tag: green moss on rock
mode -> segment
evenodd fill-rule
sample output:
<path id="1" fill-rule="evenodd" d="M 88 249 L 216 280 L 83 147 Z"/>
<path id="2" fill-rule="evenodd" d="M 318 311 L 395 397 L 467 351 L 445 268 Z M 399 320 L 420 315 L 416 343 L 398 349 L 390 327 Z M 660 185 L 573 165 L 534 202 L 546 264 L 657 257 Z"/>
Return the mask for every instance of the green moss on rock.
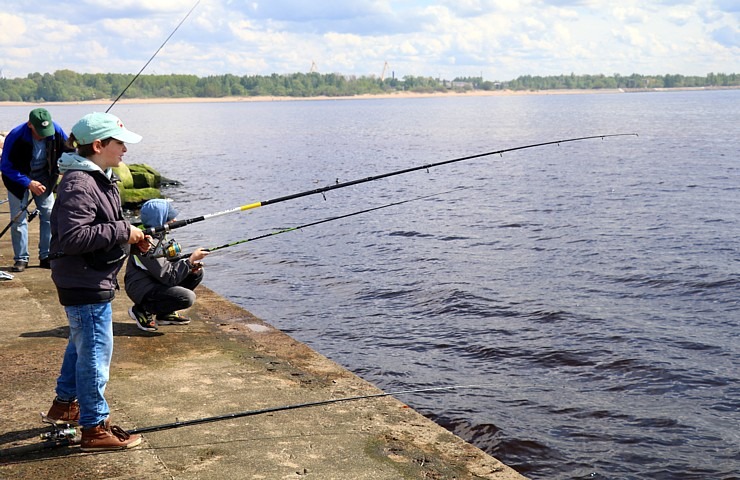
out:
<path id="1" fill-rule="evenodd" d="M 114 169 L 115 173 L 121 180 L 119 187 L 124 208 L 134 209 L 139 207 L 143 203 L 148 200 L 155 198 L 163 198 L 160 189 L 162 182 L 162 178 L 160 174 L 150 166 L 145 164 L 135 164 L 127 165 L 122 163 L 120 166 Z"/>
<path id="2" fill-rule="evenodd" d="M 133 181 L 130 169 L 124 162 L 120 166 L 113 169 L 114 173 L 122 180 L 120 185 L 124 188 L 133 188 Z"/>
<path id="3" fill-rule="evenodd" d="M 145 164 L 133 164 L 128 166 L 128 167 L 132 174 L 132 176 L 136 176 L 138 174 L 142 175 L 146 178 L 151 179 L 150 187 L 160 187 L 162 180 L 160 173 L 150 166 Z"/>
<path id="4" fill-rule="evenodd" d="M 120 189 L 121 195 L 122 203 L 126 208 L 137 207 L 144 203 L 145 201 L 156 198 L 162 198 L 160 190 L 155 188 L 140 188 L 136 189 Z"/>

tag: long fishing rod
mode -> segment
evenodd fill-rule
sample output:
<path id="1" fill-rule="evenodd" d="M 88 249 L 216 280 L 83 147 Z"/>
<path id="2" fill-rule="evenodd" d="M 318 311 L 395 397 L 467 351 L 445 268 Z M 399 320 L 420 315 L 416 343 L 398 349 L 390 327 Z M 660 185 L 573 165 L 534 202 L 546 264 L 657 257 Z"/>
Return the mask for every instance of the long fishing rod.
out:
<path id="1" fill-rule="evenodd" d="M 326 405 L 343 402 L 347 402 L 408 394 L 460 389 L 487 388 L 495 386 L 484 384 L 471 384 L 413 389 L 393 392 L 353 396 L 266 408 L 200 418 L 157 425 L 129 430 L 128 434 L 136 434 L 156 432 L 178 428 L 226 420 L 278 412 Z M 41 443 L 0 449 L 0 458 L 16 456 L 70 445 L 77 441 L 79 434 L 75 428 L 70 426 L 51 424 L 52 430 L 41 436 L 47 440 Z"/>
<path id="2" fill-rule="evenodd" d="M 140 75 L 149 64 L 156 56 L 195 9 L 200 2 L 200 0 L 198 0 L 186 15 L 155 52 L 118 96 L 105 111 L 107 114 L 111 109 Z M 28 203 L 11 221 L 0 233 L 0 239 L 19 217 L 20 219 L 20 213 L 27 209 Z M 38 213 L 38 209 L 30 214 L 28 221 L 31 221 Z"/>
<path id="3" fill-rule="evenodd" d="M 327 186 L 320 188 L 297 193 L 268 200 L 251 203 L 227 210 L 188 219 L 173 222 L 157 227 L 143 229 L 146 234 L 153 235 L 164 231 L 168 231 L 198 222 L 224 215 L 252 209 L 316 194 L 322 194 L 329 191 L 342 188 L 421 170 L 427 170 L 434 167 L 498 154 L 537 147 L 591 139 L 624 136 L 639 136 L 635 133 L 621 133 L 590 136 L 545 142 L 509 148 L 483 153 L 417 166 L 395 171 Z"/>
<path id="4" fill-rule="evenodd" d="M 245 417 L 277 412 L 332 404 L 336 403 L 353 401 L 416 393 L 421 393 L 437 391 L 447 391 L 457 389 L 492 387 L 494 385 L 460 385 L 441 387 L 435 387 L 415 389 L 385 393 L 372 394 L 338 398 L 319 401 L 265 408 L 221 415 L 200 418 L 129 430 L 128 434 L 137 434 L 151 432 L 155 432 L 177 428 L 225 420 Z"/>
<path id="5" fill-rule="evenodd" d="M 313 226 L 358 215 L 419 200 L 441 195 L 455 191 L 450 189 L 449 191 L 441 192 L 386 204 L 346 214 L 331 217 L 293 227 L 289 227 L 257 236 L 224 244 L 219 246 L 206 248 L 202 249 L 208 252 L 212 252 L 257 240 L 275 236 L 280 234 L 294 231 Z M 190 257 L 191 253 L 184 254 L 180 253 L 181 249 L 178 243 L 171 239 L 168 243 L 160 245 L 155 245 L 154 252 L 151 256 L 153 258 L 166 257 L 171 260 Z"/>
<path id="6" fill-rule="evenodd" d="M 151 62 L 167 43 L 170 39 L 200 3 L 200 0 L 197 0 L 188 12 L 164 41 L 160 46 L 139 71 L 105 111 L 107 114 L 117 102 Z M 50 259 L 61 258 L 65 254 L 59 252 L 48 255 Z M 4 229 L 0 236 L 0 238 L 5 231 Z"/>
<path id="7" fill-rule="evenodd" d="M 105 111 L 107 114 L 111 109 L 140 75 L 149 64 L 156 56 L 195 9 L 201 0 L 197 0 L 196 2 L 190 10 L 155 52 L 118 96 Z M 0 239 L 12 225 L 20 216 L 20 213 L 27 209 L 28 203 L 11 221 L 0 233 Z M 29 216 L 29 221 L 33 219 L 38 212 L 38 209 Z"/>
<path id="8" fill-rule="evenodd" d="M 195 9 L 200 2 L 200 0 L 198 0 L 170 34 L 156 51 L 118 96 L 105 111 L 107 114 L 111 109 L 140 75 L 149 64 L 156 56 Z M 11 226 L 19 217 L 21 212 L 27 208 L 27 206 L 19 212 L 3 230 L 0 234 L 0 239 Z M 29 221 L 33 219 L 38 212 L 37 210 L 29 215 Z"/>
<path id="9" fill-rule="evenodd" d="M 162 44 L 129 83 L 121 92 L 111 105 L 106 109 L 105 113 L 108 113 L 111 109 L 140 75 L 149 64 L 156 56 L 180 27 L 190 15 L 194 10 L 200 2 L 200 0 L 198 0 L 186 15 L 179 23 L 176 27 L 165 40 Z"/>

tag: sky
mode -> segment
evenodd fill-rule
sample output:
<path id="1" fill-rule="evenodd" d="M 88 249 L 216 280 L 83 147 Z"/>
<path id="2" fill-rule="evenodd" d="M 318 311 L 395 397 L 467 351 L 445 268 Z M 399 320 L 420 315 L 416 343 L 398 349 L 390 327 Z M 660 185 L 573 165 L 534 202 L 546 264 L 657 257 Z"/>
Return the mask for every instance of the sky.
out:
<path id="1" fill-rule="evenodd" d="M 507 81 L 523 75 L 631 75 L 656 75 L 675 74 L 704 76 L 710 73 L 740 73 L 740 0 L 438 0 L 201 0 L 197 3 L 179 0 L 40 0 L 32 2 L 0 0 L 0 78 L 19 78 L 35 72 L 48 73 L 66 69 L 81 73 L 137 73 L 143 68 L 143 74 L 262 75 L 316 72 L 381 77 L 425 76 L 449 80 L 459 77 L 480 77 L 492 81 Z M 144 67 L 194 5 L 193 11 L 145 68 Z"/>

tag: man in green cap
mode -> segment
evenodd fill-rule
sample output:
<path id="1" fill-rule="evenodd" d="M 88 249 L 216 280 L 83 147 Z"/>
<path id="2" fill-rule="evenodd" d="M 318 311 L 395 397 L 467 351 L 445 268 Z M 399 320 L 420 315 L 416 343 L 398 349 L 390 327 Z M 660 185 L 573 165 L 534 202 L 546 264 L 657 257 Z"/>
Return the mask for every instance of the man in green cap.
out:
<path id="1" fill-rule="evenodd" d="M 40 267 L 50 269 L 49 250 L 51 236 L 50 217 L 54 201 L 53 189 L 57 183 L 59 174 L 57 163 L 63 152 L 71 151 L 65 145 L 67 136 L 61 127 L 53 121 L 49 112 L 42 107 L 31 110 L 28 121 L 14 128 L 5 139 L 0 164 L 3 182 L 8 191 L 11 219 L 14 219 L 11 229 L 11 237 L 14 254 L 14 264 L 11 271 L 22 272 L 29 264 L 27 215 L 20 213 L 26 209 L 32 198 L 38 210 L 40 219 L 39 251 Z"/>

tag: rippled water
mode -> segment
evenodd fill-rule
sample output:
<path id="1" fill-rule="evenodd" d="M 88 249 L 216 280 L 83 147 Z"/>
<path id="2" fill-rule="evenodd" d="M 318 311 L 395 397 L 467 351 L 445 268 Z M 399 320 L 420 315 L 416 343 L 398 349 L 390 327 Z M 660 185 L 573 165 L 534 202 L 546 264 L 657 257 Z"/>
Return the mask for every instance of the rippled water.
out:
<path id="1" fill-rule="evenodd" d="M 740 469 L 740 412 L 738 317 L 740 212 L 739 157 L 740 91 L 627 94 L 161 105 L 116 105 L 113 112 L 146 138 L 128 152 L 129 163 L 147 162 L 185 185 L 167 190 L 184 219 L 341 182 L 458 157 L 541 142 L 589 135 L 636 132 L 640 137 L 618 137 L 534 148 L 442 166 L 303 198 L 193 224 L 174 235 L 186 247 L 218 245 L 309 222 L 438 192 L 446 193 L 213 252 L 209 258 L 205 284 L 385 390 L 392 391 L 431 386 L 486 384 L 490 387 L 402 396 L 403 401 L 533 479 L 732 479 Z M 60 107 L 52 112 L 67 129 L 88 107 Z M 11 115 L 26 109 L 0 108 L 0 130 Z"/>

